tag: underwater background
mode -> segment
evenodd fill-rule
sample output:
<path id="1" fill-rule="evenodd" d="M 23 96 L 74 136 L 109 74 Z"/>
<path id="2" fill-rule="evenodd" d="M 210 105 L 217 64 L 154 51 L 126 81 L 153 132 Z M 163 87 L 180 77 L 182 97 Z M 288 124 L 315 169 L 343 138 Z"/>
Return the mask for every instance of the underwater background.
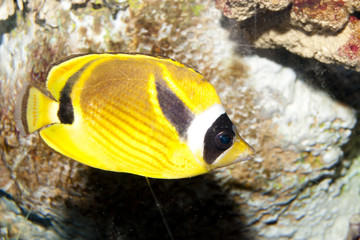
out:
<path id="1" fill-rule="evenodd" d="M 360 107 L 360 1 L 343 0 L 219 0 L 215 1 L 193 0 L 182 1 L 128 0 L 46 0 L 0 0 L 0 158 L 0 239 L 220 239 L 224 240 L 241 239 L 360 239 L 360 164 L 358 111 Z M 158 202 L 157 204 L 145 178 L 128 174 L 108 172 L 92 168 L 55 153 L 42 142 L 37 133 L 22 138 L 15 127 L 14 112 L 16 97 L 22 86 L 29 83 L 45 91 L 46 70 L 52 63 L 77 53 L 94 53 L 98 52 L 134 52 L 165 55 L 190 66 L 202 73 L 215 87 L 229 116 L 236 125 L 240 133 L 256 151 L 255 159 L 222 168 L 205 175 L 188 179 L 172 180 L 149 179 Z"/>

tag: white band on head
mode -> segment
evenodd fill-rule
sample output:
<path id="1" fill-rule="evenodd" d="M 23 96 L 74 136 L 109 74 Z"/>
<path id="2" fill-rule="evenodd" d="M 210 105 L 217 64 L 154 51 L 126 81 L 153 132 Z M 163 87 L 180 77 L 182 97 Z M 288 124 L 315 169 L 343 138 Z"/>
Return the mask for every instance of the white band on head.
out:
<path id="1" fill-rule="evenodd" d="M 188 145 L 190 149 L 196 157 L 198 151 L 200 151 L 202 155 L 203 154 L 204 142 L 204 138 L 207 131 L 209 129 L 219 116 L 225 113 L 225 111 L 222 105 L 220 104 L 215 104 L 200 114 L 196 116 L 195 117 L 193 121 L 191 123 L 188 129 L 187 134 L 188 140 L 187 138 Z"/>

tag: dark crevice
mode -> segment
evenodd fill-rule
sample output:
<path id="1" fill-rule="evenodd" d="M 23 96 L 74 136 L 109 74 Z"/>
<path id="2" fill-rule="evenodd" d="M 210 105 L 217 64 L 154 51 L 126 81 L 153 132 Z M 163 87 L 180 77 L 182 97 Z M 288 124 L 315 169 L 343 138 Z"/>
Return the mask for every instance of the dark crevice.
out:
<path id="1" fill-rule="evenodd" d="M 72 4 L 71 9 L 76 11 L 77 10 L 81 8 L 85 8 L 87 4 L 88 1 L 83 2 L 85 3 L 78 3 Z"/>
<path id="2" fill-rule="evenodd" d="M 52 226 L 51 219 L 37 214 L 33 212 L 32 213 L 30 208 L 30 210 L 28 210 L 22 207 L 18 206 L 20 208 L 21 212 L 21 213 L 26 219 L 26 221 L 30 221 L 37 225 L 40 225 L 46 228 Z"/>
<path id="3" fill-rule="evenodd" d="M 13 197 L 8 193 L 1 189 L 0 190 L 0 199 L 3 198 L 5 198 L 10 201 L 14 203 L 20 210 L 21 211 L 21 215 L 25 217 L 27 221 L 30 221 L 38 225 L 40 225 L 46 228 L 52 226 L 51 219 L 37 214 L 18 205 Z"/>
<path id="4" fill-rule="evenodd" d="M 351 14 L 351 16 L 353 16 L 357 18 L 358 19 L 360 19 L 360 11 L 357 11 Z"/>
<path id="5" fill-rule="evenodd" d="M 10 16 L 5 20 L 0 20 L 0 46 L 2 43 L 3 39 L 3 35 L 6 33 L 10 33 L 10 31 L 14 29 L 17 26 L 16 21 L 16 14 L 15 14 L 11 16 Z"/>

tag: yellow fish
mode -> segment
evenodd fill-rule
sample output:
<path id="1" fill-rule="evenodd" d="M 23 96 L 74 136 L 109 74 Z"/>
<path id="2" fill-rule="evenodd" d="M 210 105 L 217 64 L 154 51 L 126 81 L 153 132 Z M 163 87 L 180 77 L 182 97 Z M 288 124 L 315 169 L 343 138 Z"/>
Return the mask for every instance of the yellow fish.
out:
<path id="1" fill-rule="evenodd" d="M 118 54 L 105 53 L 73 56 L 61 62 L 53 64 L 48 71 L 46 86 L 52 97 L 50 98 L 33 86 L 26 86 L 16 110 L 18 129 L 25 135 L 39 130 L 40 136 L 49 147 L 62 154 L 92 167 L 110 171 L 131 173 L 148 177 L 172 179 L 190 177 L 206 173 L 215 168 L 225 166 L 241 160 L 249 159 L 254 150 L 239 135 L 226 113 L 214 88 L 200 73 L 172 59 L 139 54 Z"/>

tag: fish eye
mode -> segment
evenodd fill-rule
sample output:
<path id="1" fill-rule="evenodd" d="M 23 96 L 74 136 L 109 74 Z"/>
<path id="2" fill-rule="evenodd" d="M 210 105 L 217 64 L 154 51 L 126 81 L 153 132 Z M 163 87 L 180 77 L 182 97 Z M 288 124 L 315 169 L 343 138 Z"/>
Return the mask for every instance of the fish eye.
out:
<path id="1" fill-rule="evenodd" d="M 220 131 L 215 137 L 215 143 L 217 148 L 220 149 L 225 150 L 232 146 L 234 137 L 234 133 L 229 131 Z"/>

